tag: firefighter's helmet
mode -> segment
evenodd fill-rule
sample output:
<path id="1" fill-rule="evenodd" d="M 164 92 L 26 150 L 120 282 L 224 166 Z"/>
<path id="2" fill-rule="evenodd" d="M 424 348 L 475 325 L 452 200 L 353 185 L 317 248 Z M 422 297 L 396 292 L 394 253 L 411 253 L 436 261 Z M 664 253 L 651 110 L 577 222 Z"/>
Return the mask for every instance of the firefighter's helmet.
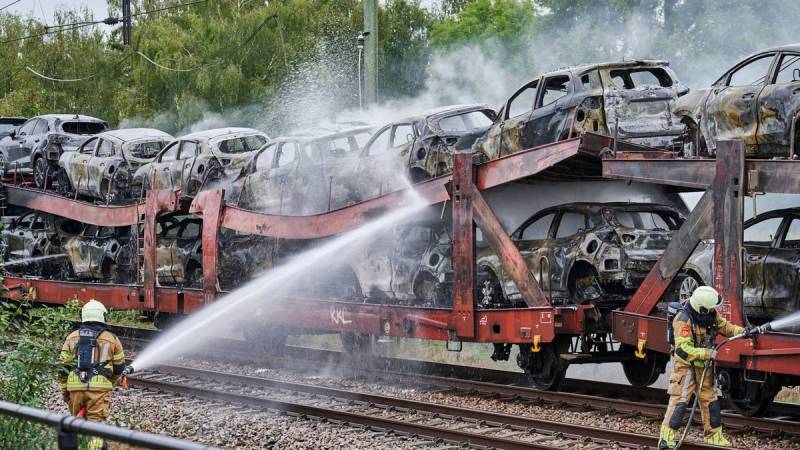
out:
<path id="1" fill-rule="evenodd" d="M 709 286 L 700 286 L 692 294 L 689 301 L 692 308 L 695 312 L 702 314 L 707 314 L 718 307 L 722 304 L 722 299 L 718 292 L 713 288 Z"/>
<path id="2" fill-rule="evenodd" d="M 95 299 L 92 299 L 84 305 L 81 312 L 81 316 L 82 322 L 98 322 L 105 323 L 105 315 L 107 312 L 107 310 L 103 304 Z"/>

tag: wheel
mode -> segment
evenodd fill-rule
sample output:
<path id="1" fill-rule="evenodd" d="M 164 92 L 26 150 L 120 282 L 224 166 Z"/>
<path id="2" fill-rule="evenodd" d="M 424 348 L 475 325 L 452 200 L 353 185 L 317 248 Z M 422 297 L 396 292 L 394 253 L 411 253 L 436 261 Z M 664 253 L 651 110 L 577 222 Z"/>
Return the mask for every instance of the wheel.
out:
<path id="1" fill-rule="evenodd" d="M 632 386 L 639 387 L 646 387 L 652 385 L 665 370 L 668 360 L 666 356 L 654 351 L 648 351 L 645 358 L 641 359 L 634 356 L 635 347 L 623 343 L 619 351 L 632 355 L 633 359 L 626 360 L 622 362 L 623 370 L 627 379 Z"/>
<path id="2" fill-rule="evenodd" d="M 717 368 L 717 383 L 722 392 L 724 397 L 735 411 L 746 416 L 757 416 L 763 414 L 769 407 L 780 388 L 774 384 L 774 380 L 770 375 L 761 373 L 753 373 L 753 377 L 765 377 L 763 381 L 745 380 L 744 371 L 730 368 Z"/>
<path id="3" fill-rule="evenodd" d="M 6 166 L 7 160 L 4 154 L 0 152 L 0 179 L 4 178 L 6 174 Z"/>
<path id="4" fill-rule="evenodd" d="M 519 353 L 517 357 L 517 363 L 528 375 L 532 385 L 541 390 L 557 390 L 565 377 L 568 366 L 568 364 L 560 358 L 560 353 L 555 343 L 550 343 L 546 344 L 540 344 L 540 352 L 533 352 L 530 344 L 521 344 Z"/>
<path id="5" fill-rule="evenodd" d="M 352 355 L 357 355 L 368 354 L 372 352 L 374 341 L 373 336 L 367 334 L 363 334 L 348 332 L 342 332 L 340 335 L 341 342 L 343 347 L 346 352 Z"/>
<path id="6" fill-rule="evenodd" d="M 603 294 L 603 290 L 600 284 L 596 270 L 588 264 L 584 263 L 574 267 L 569 276 L 569 285 L 570 301 L 574 304 L 578 304 L 595 300 L 601 298 Z"/>
<path id="7" fill-rule="evenodd" d="M 48 164 L 44 157 L 39 157 L 34 160 L 33 166 L 33 174 L 35 185 L 39 188 L 47 188 L 51 186 L 52 180 L 52 175 L 54 174 L 48 172 Z M 47 185 L 45 187 L 45 180 Z M 44 179 L 47 177 L 47 180 Z"/>
<path id="8" fill-rule="evenodd" d="M 57 178 L 58 188 L 57 186 L 57 191 L 60 195 L 67 196 L 72 196 L 74 192 L 70 181 L 66 171 L 62 169 L 58 171 Z"/>
<path id="9" fill-rule="evenodd" d="M 679 300 L 681 304 L 685 304 L 689 299 L 694 291 L 704 284 L 694 275 L 689 272 L 681 283 L 679 289 Z"/>
<path id="10" fill-rule="evenodd" d="M 504 296 L 502 286 L 496 274 L 492 269 L 486 267 L 480 272 L 476 286 L 477 291 L 475 295 L 478 300 L 479 305 L 484 308 L 507 307 L 509 302 Z"/>
<path id="11" fill-rule="evenodd" d="M 224 170 L 218 165 L 212 165 L 205 174 L 202 183 L 198 183 L 192 179 L 187 185 L 187 190 L 186 195 L 193 196 L 203 189 L 207 189 L 216 186 L 224 176 Z"/>
<path id="12" fill-rule="evenodd" d="M 113 281 L 117 273 L 117 266 L 116 262 L 109 259 L 106 259 L 103 264 L 101 268 L 101 274 L 103 278 L 103 281 L 109 282 Z"/>

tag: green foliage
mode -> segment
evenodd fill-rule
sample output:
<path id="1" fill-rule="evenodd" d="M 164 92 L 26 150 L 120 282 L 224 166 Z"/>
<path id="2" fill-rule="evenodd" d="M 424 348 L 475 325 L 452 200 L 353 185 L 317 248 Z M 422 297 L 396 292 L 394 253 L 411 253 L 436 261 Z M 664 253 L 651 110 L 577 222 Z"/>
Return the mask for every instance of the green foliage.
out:
<path id="1" fill-rule="evenodd" d="M 534 8 L 532 2 L 528 0 L 474 0 L 466 4 L 456 15 L 448 17 L 437 23 L 432 27 L 431 40 L 434 45 L 441 48 L 448 48 L 473 43 L 481 43 L 497 40 L 514 48 L 521 46 L 524 42 L 526 34 L 531 28 L 534 22 Z"/>
<path id="2" fill-rule="evenodd" d="M 0 305 L 0 349 L 5 352 L 0 359 L 0 398 L 6 401 L 40 408 L 44 406 L 44 400 L 61 366 L 58 358 L 63 341 L 71 328 L 70 317 L 80 307 L 74 302 L 62 308 L 47 308 L 34 315 L 29 302 L 10 302 L 2 301 Z M 50 446 L 53 440 L 52 430 L 0 415 L 0 443 L 3 448 L 44 448 Z"/>

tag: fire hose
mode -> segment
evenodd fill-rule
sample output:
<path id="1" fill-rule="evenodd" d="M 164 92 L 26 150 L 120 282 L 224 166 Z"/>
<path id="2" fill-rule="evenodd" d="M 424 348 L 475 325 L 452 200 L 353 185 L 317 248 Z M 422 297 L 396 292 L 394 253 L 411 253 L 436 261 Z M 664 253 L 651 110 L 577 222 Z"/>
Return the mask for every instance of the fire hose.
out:
<path id="1" fill-rule="evenodd" d="M 702 388 L 709 367 L 713 366 L 713 361 L 709 359 L 705 361 L 699 383 L 696 385 L 694 399 L 687 422 L 681 437 L 676 444 L 674 450 L 680 449 L 687 435 L 699 402 L 700 391 Z M 743 338 L 750 338 L 768 331 L 772 329 L 771 322 L 760 326 L 723 340 L 718 344 L 713 347 L 713 351 L 717 351 L 726 343 Z"/>

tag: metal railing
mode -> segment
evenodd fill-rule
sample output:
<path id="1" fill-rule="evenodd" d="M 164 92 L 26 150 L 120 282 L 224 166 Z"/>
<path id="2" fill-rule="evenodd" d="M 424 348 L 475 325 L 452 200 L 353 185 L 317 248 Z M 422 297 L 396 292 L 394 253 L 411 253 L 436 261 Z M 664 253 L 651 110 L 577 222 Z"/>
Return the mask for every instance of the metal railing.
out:
<path id="1" fill-rule="evenodd" d="M 152 434 L 90 421 L 70 415 L 64 415 L 13 403 L 0 401 L 0 415 L 12 416 L 26 421 L 37 422 L 56 429 L 58 433 L 58 449 L 63 450 L 77 450 L 77 435 L 80 434 L 98 437 L 109 440 L 147 448 L 168 450 L 181 449 L 191 450 L 214 449 L 216 447 L 210 447 L 166 436 Z"/>

